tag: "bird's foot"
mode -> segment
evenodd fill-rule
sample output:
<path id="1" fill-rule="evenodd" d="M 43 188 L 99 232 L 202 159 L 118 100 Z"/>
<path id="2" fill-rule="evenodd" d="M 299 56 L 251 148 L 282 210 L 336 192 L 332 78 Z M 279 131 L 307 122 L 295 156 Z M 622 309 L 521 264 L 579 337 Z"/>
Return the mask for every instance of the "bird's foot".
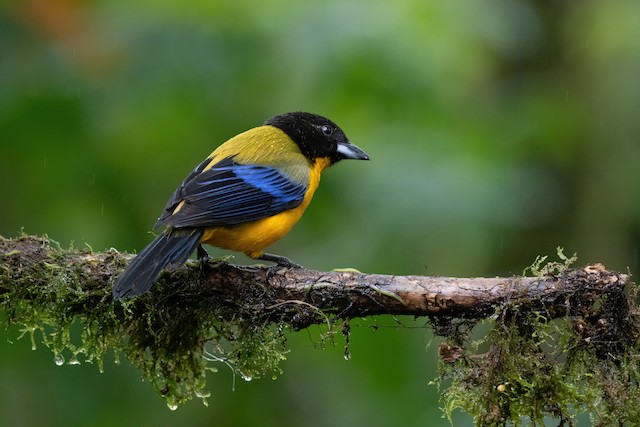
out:
<path id="1" fill-rule="evenodd" d="M 260 257 L 256 258 L 261 260 L 268 261 L 276 263 L 274 267 L 298 269 L 304 268 L 300 265 L 283 256 L 275 255 L 276 254 L 263 253 Z"/>

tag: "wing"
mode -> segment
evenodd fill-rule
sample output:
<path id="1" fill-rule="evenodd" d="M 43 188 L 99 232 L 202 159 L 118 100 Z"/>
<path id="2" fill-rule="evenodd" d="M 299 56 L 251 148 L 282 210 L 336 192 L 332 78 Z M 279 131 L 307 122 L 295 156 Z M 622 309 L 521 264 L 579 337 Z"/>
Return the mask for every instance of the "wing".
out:
<path id="1" fill-rule="evenodd" d="M 209 159 L 200 164 L 185 180 L 168 201 L 163 214 L 158 220 L 156 227 L 163 225 L 176 228 L 187 227 L 211 227 L 237 224 L 256 220 L 271 216 L 288 209 L 292 209 L 301 204 L 308 186 L 293 182 L 283 173 L 274 167 L 249 164 L 238 164 L 229 156 L 208 169 Z"/>

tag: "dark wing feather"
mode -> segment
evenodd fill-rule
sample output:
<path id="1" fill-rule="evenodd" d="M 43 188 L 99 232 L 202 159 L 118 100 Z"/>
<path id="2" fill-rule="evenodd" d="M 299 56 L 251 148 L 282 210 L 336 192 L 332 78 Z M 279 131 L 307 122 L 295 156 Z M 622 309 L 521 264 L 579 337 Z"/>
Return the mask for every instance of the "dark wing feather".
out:
<path id="1" fill-rule="evenodd" d="M 184 190 L 186 185 L 202 172 L 210 163 L 212 159 L 208 158 L 202 162 L 185 178 L 181 184 L 175 191 L 167 202 L 165 206 L 163 214 L 158 219 L 154 227 L 154 229 L 166 224 L 166 220 L 170 217 L 175 209 L 183 199 L 185 194 Z"/>
<path id="2" fill-rule="evenodd" d="M 203 172 L 208 163 L 204 162 L 195 169 L 176 191 L 168 202 L 165 211 L 158 221 L 157 225 L 164 225 L 176 228 L 189 227 L 211 227 L 237 224 L 265 218 L 300 205 L 303 200 L 308 186 L 292 182 L 290 178 L 274 167 L 259 165 L 245 165 L 234 162 L 232 158 L 227 158 Z M 178 212 L 172 213 L 183 199 L 184 204 Z"/>

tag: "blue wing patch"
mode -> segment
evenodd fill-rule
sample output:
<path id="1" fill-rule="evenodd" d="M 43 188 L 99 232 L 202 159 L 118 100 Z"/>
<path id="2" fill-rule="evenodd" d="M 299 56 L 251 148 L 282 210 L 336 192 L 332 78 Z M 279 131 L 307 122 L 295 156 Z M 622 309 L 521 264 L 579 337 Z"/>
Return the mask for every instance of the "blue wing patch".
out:
<path id="1" fill-rule="evenodd" d="M 211 227 L 237 224 L 256 220 L 271 216 L 288 209 L 293 209 L 302 203 L 308 187 L 291 181 L 288 176 L 273 167 L 258 165 L 245 165 L 234 162 L 232 158 L 226 158 L 202 173 L 208 162 L 204 162 L 193 171 L 171 197 L 156 226 L 163 225 L 174 227 Z M 173 213 L 175 209 L 183 201 L 185 202 L 177 213 Z"/>

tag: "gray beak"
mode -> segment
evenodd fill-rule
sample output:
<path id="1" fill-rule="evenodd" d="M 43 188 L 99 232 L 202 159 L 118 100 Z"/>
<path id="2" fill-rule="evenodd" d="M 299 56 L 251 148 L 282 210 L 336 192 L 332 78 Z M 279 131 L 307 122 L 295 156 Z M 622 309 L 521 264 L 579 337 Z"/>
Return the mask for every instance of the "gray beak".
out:
<path id="1" fill-rule="evenodd" d="M 337 152 L 342 160 L 343 159 L 366 160 L 370 160 L 369 156 L 361 149 L 351 142 L 347 141 L 338 143 L 337 148 Z"/>

